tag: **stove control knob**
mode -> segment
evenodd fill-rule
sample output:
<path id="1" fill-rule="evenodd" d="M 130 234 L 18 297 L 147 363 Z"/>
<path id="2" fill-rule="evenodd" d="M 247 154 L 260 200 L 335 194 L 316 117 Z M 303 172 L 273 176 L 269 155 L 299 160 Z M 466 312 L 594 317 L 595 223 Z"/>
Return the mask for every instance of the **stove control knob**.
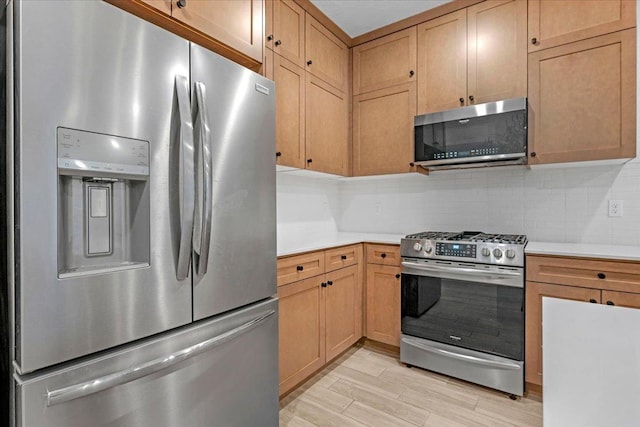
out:
<path id="1" fill-rule="evenodd" d="M 489 249 L 485 247 L 486 248 L 483 248 L 481 252 L 483 256 L 488 257 L 486 256 L 490 256 L 491 253 Z"/>
<path id="2" fill-rule="evenodd" d="M 506 257 L 511 259 L 515 258 L 515 251 L 512 249 L 508 249 L 506 252 Z"/>
<path id="3" fill-rule="evenodd" d="M 416 242 L 413 246 L 413 248 L 415 251 L 420 252 L 422 249 L 422 245 L 418 242 Z"/>
<path id="4" fill-rule="evenodd" d="M 433 248 L 432 244 L 428 241 L 425 241 L 423 245 L 423 249 L 426 254 L 430 254 L 433 252 Z"/>
<path id="5" fill-rule="evenodd" d="M 497 259 L 501 258 L 503 254 L 501 250 L 499 248 L 495 248 L 497 249 L 494 249 L 493 254 Z"/>

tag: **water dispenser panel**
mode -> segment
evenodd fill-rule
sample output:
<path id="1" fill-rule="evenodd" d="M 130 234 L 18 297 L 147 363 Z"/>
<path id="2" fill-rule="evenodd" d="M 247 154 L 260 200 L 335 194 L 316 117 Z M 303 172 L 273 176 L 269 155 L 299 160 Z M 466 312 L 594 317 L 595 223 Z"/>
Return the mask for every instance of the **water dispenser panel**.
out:
<path id="1" fill-rule="evenodd" d="M 149 174 L 149 146 L 148 142 L 134 139 L 58 127 L 57 132 L 58 157 L 57 162 L 59 172 L 63 174 L 89 176 L 114 176 L 125 175 L 137 179 L 145 179 Z"/>

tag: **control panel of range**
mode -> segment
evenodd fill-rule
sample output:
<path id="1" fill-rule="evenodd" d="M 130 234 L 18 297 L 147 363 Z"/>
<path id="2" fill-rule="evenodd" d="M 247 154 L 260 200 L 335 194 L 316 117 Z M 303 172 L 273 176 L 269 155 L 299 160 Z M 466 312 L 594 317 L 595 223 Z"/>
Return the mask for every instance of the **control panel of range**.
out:
<path id="1" fill-rule="evenodd" d="M 476 258 L 476 244 L 456 243 L 436 242 L 436 255 L 446 256 L 451 257 L 455 257 Z"/>

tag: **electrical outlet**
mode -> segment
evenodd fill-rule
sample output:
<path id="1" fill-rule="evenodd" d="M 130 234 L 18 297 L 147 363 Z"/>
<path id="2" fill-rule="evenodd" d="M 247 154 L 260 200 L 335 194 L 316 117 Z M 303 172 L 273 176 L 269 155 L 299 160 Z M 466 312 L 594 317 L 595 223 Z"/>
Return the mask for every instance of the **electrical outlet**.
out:
<path id="1" fill-rule="evenodd" d="M 623 200 L 609 200 L 609 204 L 608 215 L 610 217 L 622 217 L 623 215 Z"/>
<path id="2" fill-rule="evenodd" d="M 375 213 L 378 215 L 380 215 L 381 211 L 381 206 L 380 202 L 376 202 L 375 207 Z"/>

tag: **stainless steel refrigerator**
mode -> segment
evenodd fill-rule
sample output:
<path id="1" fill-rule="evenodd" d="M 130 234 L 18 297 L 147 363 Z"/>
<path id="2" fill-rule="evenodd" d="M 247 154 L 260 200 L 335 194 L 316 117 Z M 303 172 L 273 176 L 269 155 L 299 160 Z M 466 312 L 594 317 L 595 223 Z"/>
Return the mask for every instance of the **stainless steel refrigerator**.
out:
<path id="1" fill-rule="evenodd" d="M 15 426 L 275 426 L 278 422 L 278 387 L 275 210 L 275 89 L 272 81 L 102 1 L 11 1 L 6 4 L 1 20 L 5 45 L 3 105 L 6 115 L 3 185 L 5 197 L 7 280 L 2 292 L 3 314 L 8 325 L 3 334 L 12 417 Z"/>

